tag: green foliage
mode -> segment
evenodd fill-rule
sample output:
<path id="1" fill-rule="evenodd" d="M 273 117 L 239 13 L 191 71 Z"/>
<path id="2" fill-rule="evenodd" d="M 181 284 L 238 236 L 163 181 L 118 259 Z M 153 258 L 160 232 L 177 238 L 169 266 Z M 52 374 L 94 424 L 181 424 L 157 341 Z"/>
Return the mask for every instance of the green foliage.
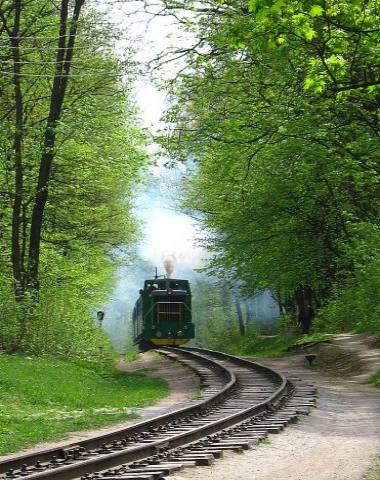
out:
<path id="1" fill-rule="evenodd" d="M 233 310 L 232 305 L 232 299 L 228 289 L 229 288 L 216 286 L 206 281 L 202 281 L 192 285 L 192 305 L 194 316 L 194 321 L 196 325 L 195 332 L 195 341 L 199 346 L 218 350 L 220 342 L 233 333 L 238 333 L 238 328 L 236 314 Z"/>
<path id="2" fill-rule="evenodd" d="M 191 161 L 190 177 L 185 179 L 181 194 L 184 208 L 200 220 L 203 232 L 202 242 L 211 252 L 207 270 L 216 277 L 239 281 L 244 294 L 249 296 L 259 289 L 269 289 L 277 293 L 292 324 L 310 304 L 316 310 L 322 308 L 318 328 L 324 331 L 323 321 L 332 330 L 355 327 L 378 332 L 379 266 L 378 258 L 379 198 L 379 171 L 378 98 L 376 93 L 379 80 L 378 14 L 376 2 L 358 3 L 335 0 L 327 6 L 323 3 L 268 1 L 239 2 L 219 1 L 217 8 L 196 9 L 199 45 L 187 57 L 187 68 L 171 84 L 172 106 L 167 115 L 170 133 L 160 139 L 174 161 Z M 175 10 L 176 4 L 169 1 L 167 5 Z M 176 10 L 181 17 L 183 9 Z"/>
<path id="3" fill-rule="evenodd" d="M 370 382 L 370 383 L 374 385 L 375 387 L 380 389 L 380 371 L 371 377 Z"/>
<path id="4" fill-rule="evenodd" d="M 252 13 L 253 35 L 261 33 L 267 28 L 267 35 L 262 41 L 266 41 L 269 47 L 276 43 L 286 45 L 287 55 L 292 58 L 298 54 L 306 53 L 310 61 L 306 67 L 305 88 L 318 93 L 329 88 L 333 88 L 337 91 L 354 89 L 377 85 L 376 74 L 368 78 L 365 73 L 377 54 L 378 24 L 378 12 L 375 0 L 363 4 L 354 0 L 347 2 L 335 0 L 326 5 L 323 1 L 316 1 L 311 4 L 305 1 L 288 1 L 262 2 L 254 0 L 247 2 L 249 9 Z"/>
<path id="5" fill-rule="evenodd" d="M 114 349 L 110 346 L 108 338 L 96 325 L 86 300 L 81 299 L 80 292 L 76 293 L 72 288 L 56 287 L 46 292 L 46 296 L 42 293 L 37 310 L 34 317 L 29 317 L 28 327 L 23 339 L 21 346 L 23 350 L 36 354 L 59 354 L 71 357 L 82 358 L 97 363 L 102 362 L 111 365 L 116 355 Z M 101 347 L 102 353 L 98 353 Z"/>
<path id="6" fill-rule="evenodd" d="M 333 293 L 327 304 L 321 310 L 315 324 L 315 329 L 327 330 L 331 332 L 351 331 L 370 332 L 379 337 L 380 333 L 380 275 L 380 259 L 378 246 L 379 238 L 378 227 L 363 223 L 354 225 L 356 233 L 355 242 L 350 250 L 355 268 L 355 275 L 344 282 L 335 286 Z"/>
<path id="7" fill-rule="evenodd" d="M 302 335 L 299 339 L 298 337 L 294 342 L 294 345 L 300 345 L 307 344 L 311 342 L 318 342 L 329 341 L 331 340 L 331 336 L 327 334 L 323 333 L 316 332 L 316 333 L 306 335 Z"/>
<path id="8" fill-rule="evenodd" d="M 96 428 L 135 417 L 131 408 L 151 405 L 167 393 L 167 386 L 162 379 L 148 378 L 143 374 L 122 372 L 110 367 L 101 368 L 87 362 L 72 363 L 61 358 L 7 355 L 2 354 L 0 358 L 0 415 L 1 419 L 0 438 L 0 455 L 42 442 L 65 438 L 68 432 Z"/>
<path id="9" fill-rule="evenodd" d="M 192 284 L 193 305 L 194 321 L 196 325 L 196 345 L 236 355 L 264 356 L 264 354 L 277 355 L 293 342 L 295 335 L 287 336 L 280 336 L 274 335 L 274 325 L 267 326 L 268 320 L 260 325 L 256 324 L 258 319 L 248 318 L 245 302 L 241 300 L 242 315 L 245 326 L 245 334 L 242 335 L 239 325 L 234 295 L 236 292 L 225 283 L 218 283 L 202 280 Z M 268 335 L 262 334 L 265 329 Z"/>
<path id="10" fill-rule="evenodd" d="M 129 255 L 138 235 L 137 223 L 132 215 L 133 189 L 146 158 L 142 151 L 145 139 L 136 117 L 136 110 L 129 97 L 130 74 L 134 66 L 129 59 L 113 53 L 113 46 L 120 33 L 106 28 L 106 11 L 101 15 L 87 7 L 77 20 L 70 18 L 60 26 L 60 2 L 49 6 L 38 0 L 26 4 L 6 2 L 0 7 L 0 42 L 2 46 L 0 60 L 3 77 L 10 80 L 1 84 L 0 111 L 2 122 L 0 156 L 0 248 L 0 271 L 4 280 L 0 288 L 0 348 L 9 351 L 27 349 L 34 353 L 63 353 L 82 358 L 96 358 L 98 349 L 102 344 L 105 357 L 111 358 L 113 353 L 105 337 L 95 326 L 91 314 L 93 307 L 104 302 L 112 287 L 114 272 L 118 265 L 116 250 L 120 249 Z M 70 35 L 62 35 L 60 28 L 78 29 L 74 35 L 76 43 L 72 50 L 65 42 Z M 40 204 L 42 223 L 39 233 L 35 213 Z M 75 1 L 71 1 L 69 11 L 73 13 Z M 39 201 L 46 194 L 46 204 Z M 64 61 L 71 52 L 74 57 Z"/>
<path id="11" fill-rule="evenodd" d="M 295 319 L 294 316 L 288 315 L 281 315 L 278 322 L 276 326 L 276 332 L 280 335 L 286 337 L 295 337 L 299 332 L 299 327 L 298 323 Z"/>
<path id="12" fill-rule="evenodd" d="M 202 344 L 202 346 L 234 355 L 241 356 L 266 357 L 274 357 L 286 355 L 286 348 L 293 345 L 297 337 L 295 336 L 291 337 L 287 336 L 285 337 L 278 335 L 264 336 L 254 329 L 248 329 L 245 336 L 241 336 L 237 328 L 234 329 L 214 330 L 214 335 L 206 340 L 207 344 Z M 209 328 L 215 328 L 213 326 Z"/>
<path id="13" fill-rule="evenodd" d="M 376 459 L 375 460 L 375 464 L 368 469 L 370 470 L 368 470 L 363 478 L 363 480 L 380 480 L 380 455 L 377 455 Z"/>
<path id="14" fill-rule="evenodd" d="M 129 351 L 131 352 L 127 352 L 126 356 L 125 354 L 125 359 L 130 362 L 132 362 L 140 359 L 140 354 L 138 352 L 134 351 Z"/>
<path id="15" fill-rule="evenodd" d="M 336 333 L 347 331 L 370 332 L 378 336 L 380 335 L 379 316 L 379 291 L 378 276 L 364 278 L 361 283 L 357 278 L 347 282 L 344 287 L 335 290 L 334 294 L 326 306 L 322 308 L 315 322 L 314 328 L 316 331 L 320 330 Z"/>
<path id="16" fill-rule="evenodd" d="M 266 438 L 264 438 L 260 443 L 263 445 L 270 445 L 272 443 L 271 440 L 270 440 Z"/>
<path id="17" fill-rule="evenodd" d="M 85 251 L 80 255 L 69 255 L 65 257 L 55 255 L 53 250 L 42 265 L 48 269 L 44 273 L 44 280 L 41 286 L 38 305 L 25 297 L 23 302 L 17 302 L 14 298 L 11 279 L 7 284 L 3 282 L 0 292 L 1 303 L 2 307 L 0 317 L 0 346 L 2 351 L 11 352 L 19 349 L 35 354 L 59 354 L 91 360 L 95 362 L 99 362 L 99 345 L 103 350 L 102 362 L 109 363 L 113 361 L 115 353 L 104 333 L 99 330 L 95 323 L 93 312 L 93 306 L 105 300 L 108 289 L 112 284 L 113 267 L 110 261 L 94 252 Z M 73 257 L 70 263 L 68 257 Z"/>
<path id="18" fill-rule="evenodd" d="M 3 280 L 0 286 L 0 350 L 13 351 L 17 344 L 21 329 L 22 308 L 15 300 L 14 295 L 12 280 L 4 275 Z"/>

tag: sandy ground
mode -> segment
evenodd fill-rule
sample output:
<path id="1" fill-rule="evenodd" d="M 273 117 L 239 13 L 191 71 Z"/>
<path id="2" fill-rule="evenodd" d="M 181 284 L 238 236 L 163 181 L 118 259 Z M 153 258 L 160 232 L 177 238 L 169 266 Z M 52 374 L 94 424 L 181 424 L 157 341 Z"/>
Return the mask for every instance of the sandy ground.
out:
<path id="1" fill-rule="evenodd" d="M 260 363 L 268 365 L 283 373 L 295 374 L 317 387 L 319 394 L 317 406 L 309 416 L 301 416 L 300 421 L 278 435 L 270 435 L 270 444 L 263 444 L 243 454 L 225 454 L 224 460 L 219 460 L 211 467 L 200 467 L 184 470 L 174 477 L 167 477 L 168 480 L 345 480 L 380 479 L 372 472 L 369 478 L 364 475 L 376 462 L 376 457 L 380 452 L 379 430 L 380 391 L 365 383 L 369 376 L 380 369 L 380 350 L 371 349 L 370 337 L 366 335 L 341 335 L 334 338 L 333 346 L 324 344 L 309 351 L 303 351 L 294 356 L 278 359 L 260 359 Z M 197 394 L 199 382 L 191 371 L 151 353 L 146 353 L 136 362 L 119 361 L 119 368 L 132 371 L 144 368 L 154 369 L 149 374 L 167 379 L 171 387 L 170 395 L 152 407 L 136 410 L 141 419 L 122 424 L 124 426 L 179 408 L 189 402 Z M 347 353 L 336 363 L 336 371 L 327 371 L 322 359 L 330 355 L 335 344 Z M 69 438 L 72 443 L 97 433 L 104 432 L 116 428 L 114 426 L 100 431 L 74 434 Z M 305 353 L 316 353 L 315 365 L 325 369 L 309 368 L 304 357 Z M 39 445 L 33 451 L 42 449 L 48 445 Z M 56 445 L 68 444 L 67 440 Z"/>
<path id="2" fill-rule="evenodd" d="M 190 368 L 184 367 L 178 363 L 167 359 L 157 354 L 148 352 L 141 355 L 139 360 L 131 362 L 120 360 L 117 365 L 118 369 L 129 371 L 137 371 L 144 368 L 153 369 L 147 375 L 154 377 L 159 377 L 163 378 L 168 382 L 169 388 L 169 395 L 155 404 L 154 406 L 141 409 L 133 409 L 140 417 L 139 421 L 161 415 L 165 412 L 181 408 L 189 404 L 199 393 L 199 379 Z"/>

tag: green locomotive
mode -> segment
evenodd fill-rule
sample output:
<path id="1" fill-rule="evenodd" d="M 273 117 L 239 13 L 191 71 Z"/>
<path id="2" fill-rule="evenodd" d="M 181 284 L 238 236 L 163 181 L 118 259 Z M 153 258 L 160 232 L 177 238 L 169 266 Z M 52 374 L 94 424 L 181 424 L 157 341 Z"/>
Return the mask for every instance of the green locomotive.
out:
<path id="1" fill-rule="evenodd" d="M 156 346 L 179 346 L 184 344 L 194 337 L 194 325 L 192 321 L 190 284 L 188 280 L 165 278 L 155 278 L 144 282 L 144 287 L 140 292 L 140 296 L 135 305 L 132 317 L 134 344 L 138 344 L 140 351 L 145 351 Z"/>

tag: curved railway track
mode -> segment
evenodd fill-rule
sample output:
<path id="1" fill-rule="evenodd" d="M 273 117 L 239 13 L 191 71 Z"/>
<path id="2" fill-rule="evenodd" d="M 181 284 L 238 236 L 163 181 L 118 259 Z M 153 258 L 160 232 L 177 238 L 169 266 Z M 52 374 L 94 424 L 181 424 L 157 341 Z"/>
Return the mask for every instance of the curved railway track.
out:
<path id="1" fill-rule="evenodd" d="M 182 362 L 197 372 L 201 379 L 201 393 L 199 398 L 182 408 L 163 415 L 107 434 L 82 441 L 74 445 L 69 443 L 65 448 L 47 450 L 31 455 L 23 455 L 9 461 L 0 461 L 0 479 L 54 480 L 91 479 L 125 480 L 158 480 L 180 469 L 197 465 L 210 465 L 216 458 L 220 458 L 225 450 L 241 451 L 259 443 L 270 433 L 277 433 L 290 423 L 296 420 L 298 414 L 308 413 L 309 407 L 314 406 L 316 394 L 314 387 L 305 384 L 298 378 L 286 378 L 271 369 L 250 361 L 216 352 L 193 348 L 182 349 L 162 348 L 160 352 L 172 359 Z"/>

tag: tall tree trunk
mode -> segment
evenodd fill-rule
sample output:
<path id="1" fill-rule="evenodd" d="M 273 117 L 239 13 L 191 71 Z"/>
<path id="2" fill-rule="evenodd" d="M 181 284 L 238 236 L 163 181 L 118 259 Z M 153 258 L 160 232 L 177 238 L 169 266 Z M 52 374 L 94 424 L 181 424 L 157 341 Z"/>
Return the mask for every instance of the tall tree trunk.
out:
<path id="1" fill-rule="evenodd" d="M 311 288 L 307 286 L 299 288 L 295 294 L 295 301 L 297 305 L 298 311 L 298 320 L 300 324 L 301 328 L 303 334 L 308 334 L 309 332 L 312 320 L 314 318 L 313 297 L 313 292 Z"/>
<path id="2" fill-rule="evenodd" d="M 52 163 L 55 155 L 56 141 L 56 131 L 59 118 L 60 119 L 67 86 L 76 39 L 78 20 L 84 0 L 76 0 L 74 7 L 72 18 L 69 20 L 69 0 L 62 0 L 61 4 L 59 41 L 56 58 L 56 68 L 51 95 L 49 115 L 45 131 L 44 144 L 44 151 L 41 158 L 37 187 L 32 216 L 29 243 L 28 287 L 35 291 L 39 291 L 39 280 L 38 276 L 39 270 L 42 225 L 45 208 L 48 198 L 48 190 L 52 167 Z"/>
<path id="3" fill-rule="evenodd" d="M 14 195 L 12 209 L 12 254 L 11 254 L 13 274 L 15 285 L 15 294 L 17 300 L 21 300 L 23 296 L 24 286 L 24 274 L 23 261 L 21 253 L 21 242 L 25 241 L 20 233 L 21 229 L 21 216 L 22 206 L 23 184 L 22 150 L 23 132 L 23 99 L 21 85 L 21 68 L 19 44 L 20 44 L 19 36 L 22 5 L 20 0 L 15 0 L 14 7 L 14 21 L 12 30 L 8 28 L 6 18 L 2 15 L 3 24 L 9 36 L 12 51 L 13 69 L 13 86 L 15 105 L 15 120 L 13 145 L 14 153 L 13 157 L 14 177 Z"/>
<path id="4" fill-rule="evenodd" d="M 234 297 L 237 314 L 238 319 L 239 329 L 240 336 L 245 336 L 246 331 L 245 326 L 242 310 L 241 306 L 240 301 L 237 295 L 234 296 Z"/>
<path id="5" fill-rule="evenodd" d="M 251 299 L 249 300 L 245 300 L 244 303 L 246 315 L 247 326 L 248 326 L 252 325 L 253 321 L 253 320 L 255 317 L 252 304 L 255 300 L 256 299 Z"/>

